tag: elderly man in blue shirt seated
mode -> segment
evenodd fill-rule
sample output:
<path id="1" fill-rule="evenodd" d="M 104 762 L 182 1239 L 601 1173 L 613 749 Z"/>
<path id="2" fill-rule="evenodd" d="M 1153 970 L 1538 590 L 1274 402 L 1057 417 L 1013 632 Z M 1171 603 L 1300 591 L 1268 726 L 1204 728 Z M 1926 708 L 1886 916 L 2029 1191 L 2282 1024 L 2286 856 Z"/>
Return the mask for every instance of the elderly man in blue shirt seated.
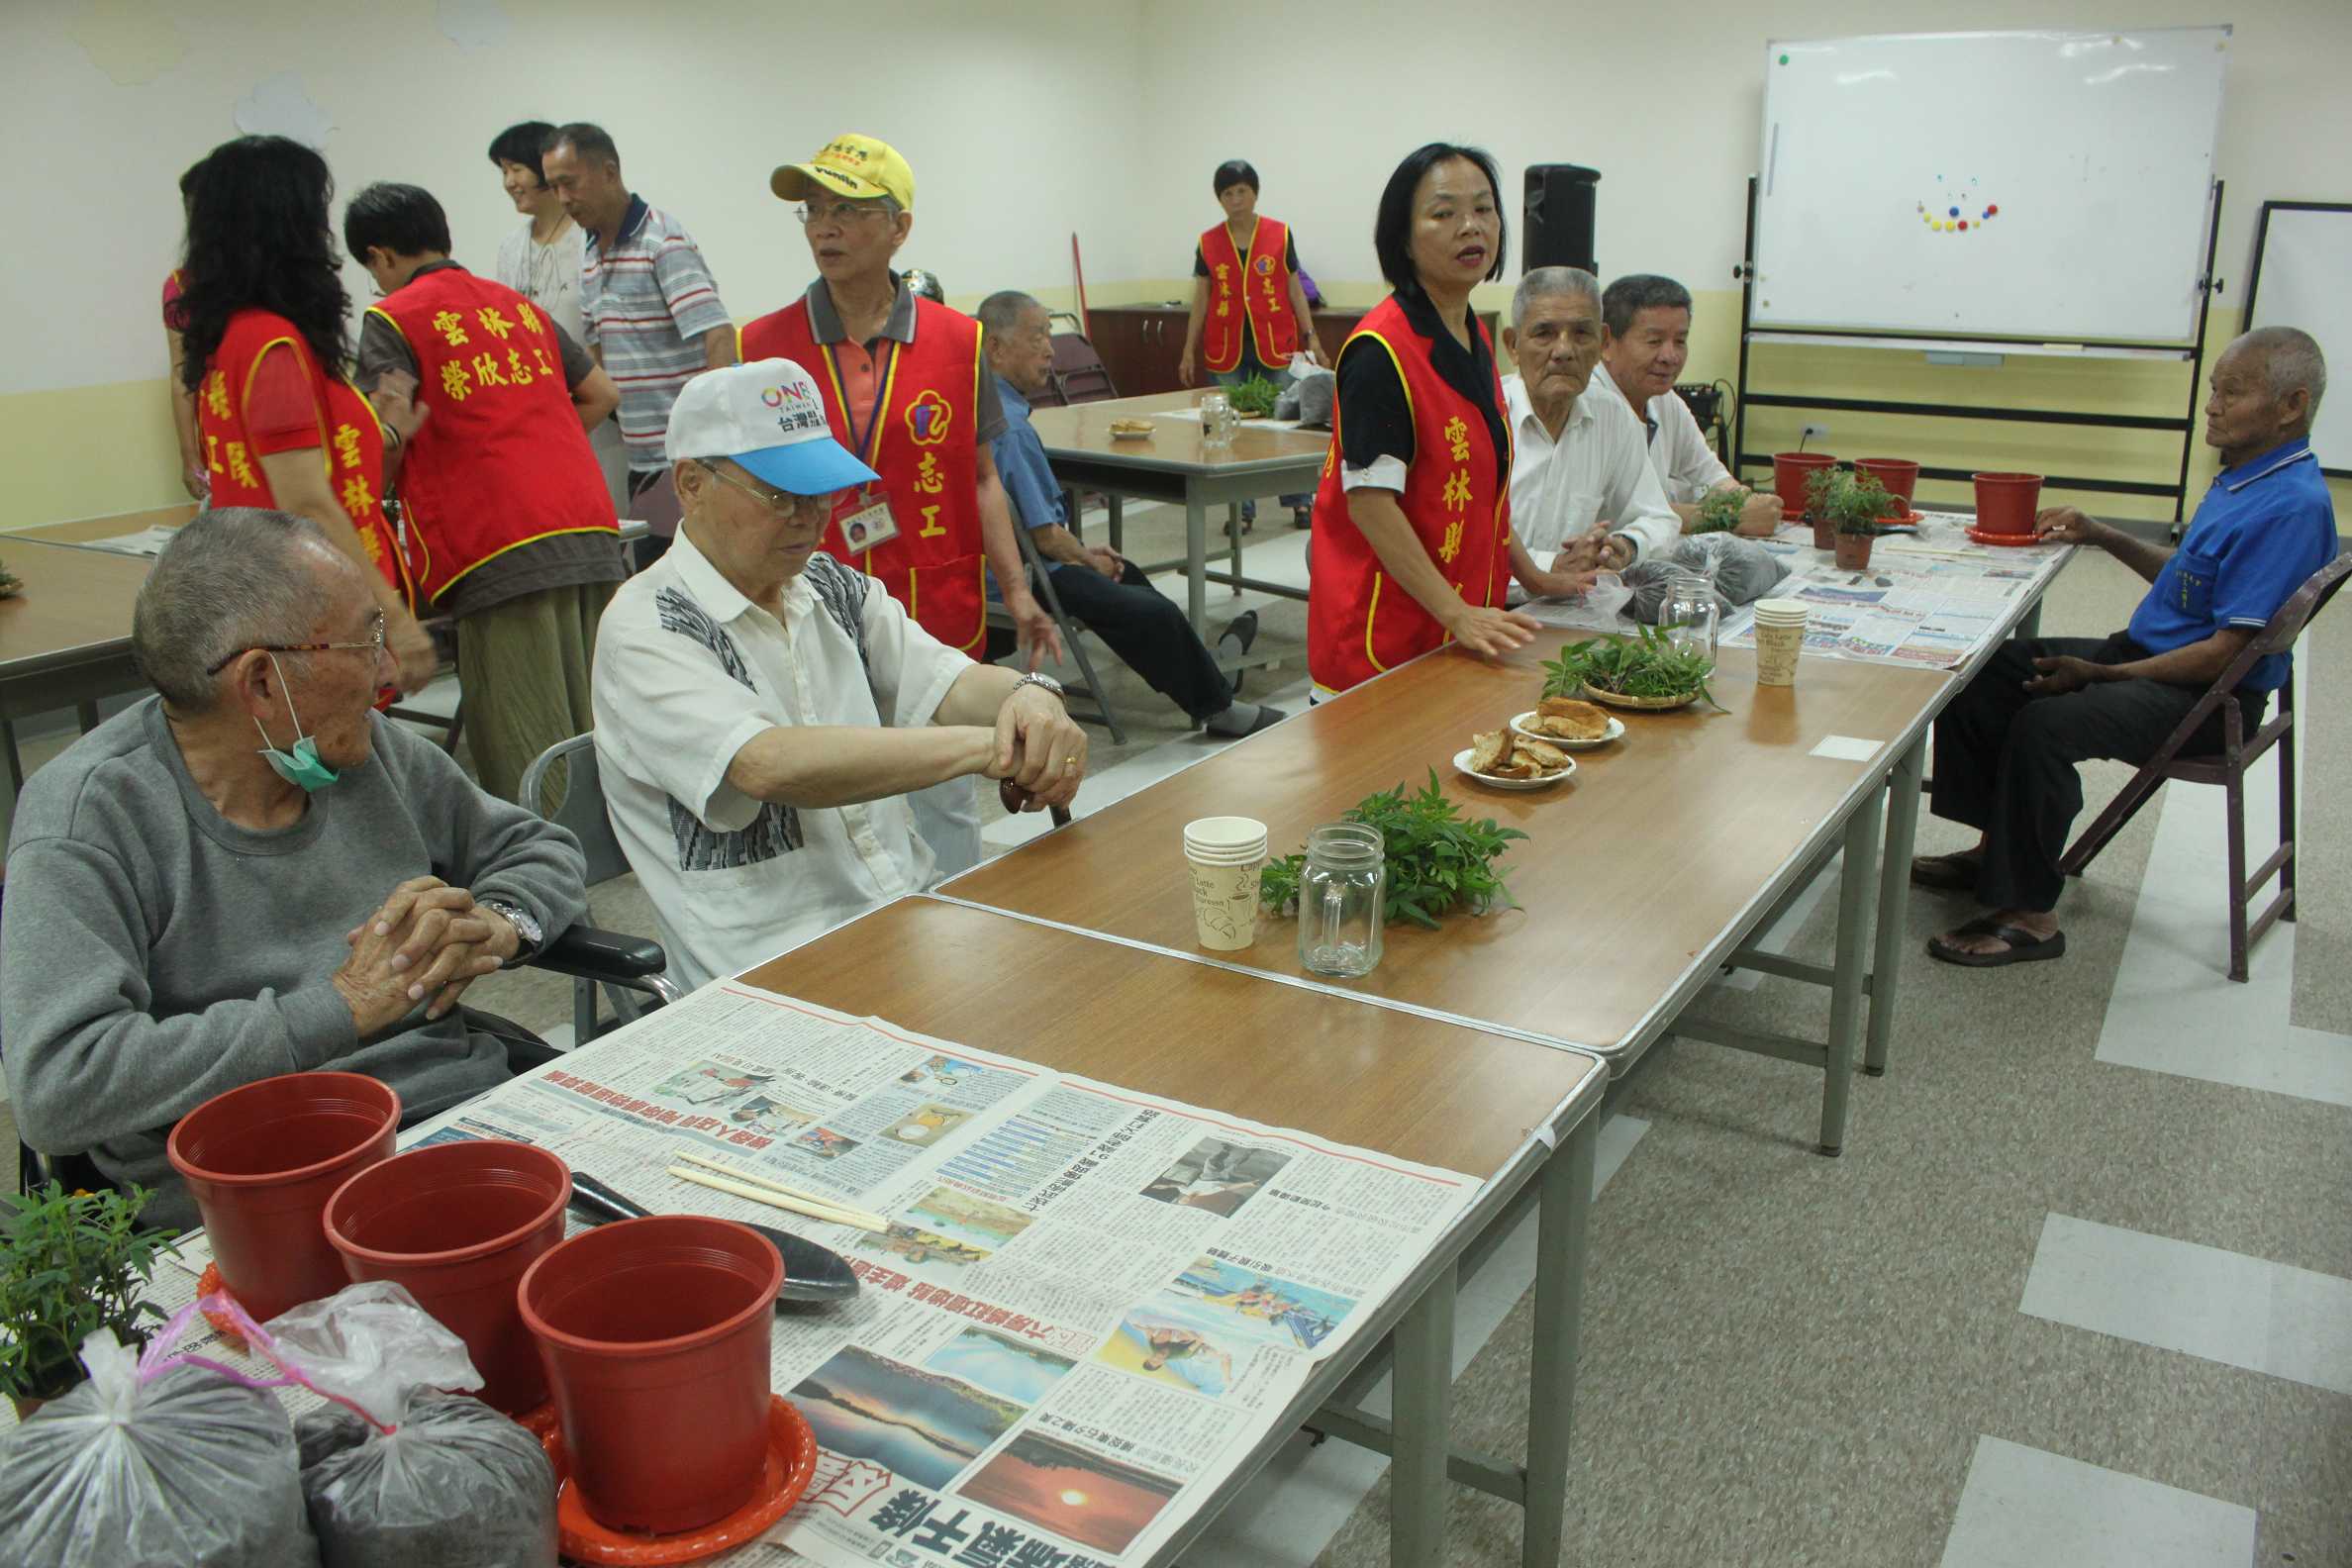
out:
<path id="1" fill-rule="evenodd" d="M 33 775 L 19 800 L 7 856 L 8 915 L 0 933 L 0 1017 L 5 1017 L 7 1081 L 24 1141 L 49 1154 L 88 1153 L 107 1181 L 153 1189 L 149 1224 L 189 1225 L 196 1210 L 164 1154 L 171 1125 L 214 1095 L 261 1078 L 321 1068 L 373 1075 L 399 1093 L 407 1122 L 439 1113 L 508 1078 L 506 1039 L 473 1028 L 455 1004 L 471 980 L 530 954 L 584 914 L 583 856 L 572 834 L 479 789 L 439 746 L 371 710 L 393 672 L 371 576 L 305 518 L 255 508 L 203 512 L 163 549 L 136 602 L 132 651 L 156 693 L 97 727 Z"/>
<path id="2" fill-rule="evenodd" d="M 2300 586 L 2338 552 L 2332 504 L 2308 436 L 2326 384 L 2322 353 L 2310 336 L 2291 328 L 2265 328 L 2238 338 L 2217 361 L 2205 410 L 2205 441 L 2218 448 L 2223 465 L 2177 549 L 2150 544 L 2069 507 L 2044 511 L 2036 521 L 2042 539 L 2103 548 L 2153 584 L 2124 631 L 2106 637 L 2012 641 L 2001 648 L 1934 725 L 1933 813 L 1983 831 L 1973 850 L 1913 860 L 1914 884 L 1970 894 L 1987 913 L 1929 940 L 1932 957 L 1979 968 L 2060 957 L 2066 948 L 2053 912 L 2064 880 L 2058 867 L 2083 797 L 2076 764 L 2097 757 L 2143 765 Z M 2259 727 L 2268 696 L 2290 678 L 2289 655 L 2258 659 L 2235 693 L 2248 733 Z M 2224 719 L 2218 708 L 2184 751 L 2198 755 L 2219 749 Z"/>
<path id="3" fill-rule="evenodd" d="M 1036 299 L 1017 291 L 1001 291 L 985 299 L 978 310 L 988 367 L 997 379 L 1007 427 L 992 444 L 994 460 L 1018 516 L 1047 563 L 1056 595 L 1066 612 L 1100 637 L 1123 661 L 1213 735 L 1238 737 L 1265 729 L 1285 717 L 1278 710 L 1237 700 L 1235 691 L 1177 605 L 1151 587 L 1145 574 L 1107 547 L 1084 545 L 1067 528 L 1063 498 L 1029 419 L 1030 399 L 1047 384 L 1053 354 L 1048 314 Z M 1254 610 L 1237 619 L 1219 639 L 1245 652 L 1256 627 Z"/>

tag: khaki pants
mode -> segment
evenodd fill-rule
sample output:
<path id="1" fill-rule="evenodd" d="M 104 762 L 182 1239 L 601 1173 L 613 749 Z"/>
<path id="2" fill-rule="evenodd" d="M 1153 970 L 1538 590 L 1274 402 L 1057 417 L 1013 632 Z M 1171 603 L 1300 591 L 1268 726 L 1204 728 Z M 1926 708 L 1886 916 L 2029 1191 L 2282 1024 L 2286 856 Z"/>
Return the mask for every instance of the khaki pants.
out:
<path id="1" fill-rule="evenodd" d="M 607 582 L 545 590 L 511 600 L 457 621 L 458 666 L 464 694 L 463 733 L 484 790 L 514 802 L 529 764 L 551 744 L 592 729 L 590 676 L 598 620 L 619 585 Z M 552 802 L 518 802 L 543 814 Z"/>

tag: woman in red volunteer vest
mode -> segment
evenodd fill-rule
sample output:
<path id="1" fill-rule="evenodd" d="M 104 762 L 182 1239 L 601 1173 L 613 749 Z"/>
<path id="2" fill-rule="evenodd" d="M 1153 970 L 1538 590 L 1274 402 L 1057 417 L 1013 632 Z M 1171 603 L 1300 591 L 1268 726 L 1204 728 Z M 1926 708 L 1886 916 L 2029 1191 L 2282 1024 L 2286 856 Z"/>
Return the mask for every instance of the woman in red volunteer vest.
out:
<path id="1" fill-rule="evenodd" d="M 878 578 L 931 637 L 979 658 L 985 641 L 987 601 L 984 563 L 993 567 L 1033 668 L 1039 649 L 1062 657 L 1055 626 L 1026 584 L 1010 510 L 988 443 L 1004 429 L 994 378 L 985 373 L 977 321 L 912 292 L 889 263 L 912 228 L 913 176 L 904 159 L 886 144 L 853 134 L 830 142 L 809 162 L 776 167 L 770 189 L 795 204 L 820 276 L 803 298 L 740 329 L 738 357 L 744 362 L 781 357 L 808 368 L 821 388 L 833 436 L 881 475 L 881 485 L 842 492 L 822 546 Z"/>
<path id="2" fill-rule="evenodd" d="M 1503 607 L 1514 558 L 1509 526 L 1510 427 L 1491 341 L 1469 306 L 1473 287 L 1502 273 L 1506 237 L 1494 164 L 1482 149 L 1431 143 L 1407 157 L 1387 182 L 1376 219 L 1375 247 L 1393 294 L 1368 314 L 1340 350 L 1332 441 L 1316 503 L 1323 522 L 1312 535 L 1309 663 L 1319 697 L 1335 694 L 1449 640 L 1490 658 L 1526 644 L 1538 624 Z"/>
<path id="3" fill-rule="evenodd" d="M 1306 350 L 1317 364 L 1328 363 L 1316 333 L 1300 269 L 1295 241 L 1286 224 L 1258 215 L 1259 176 L 1251 163 L 1236 158 L 1218 166 L 1212 188 L 1226 216 L 1199 237 L 1194 263 L 1195 290 L 1177 374 L 1181 385 L 1195 384 L 1197 359 L 1217 383 L 1229 389 L 1261 376 L 1282 384 L 1293 353 Z M 1282 495 L 1299 527 L 1308 527 L 1311 494 Z M 1254 520 L 1255 501 L 1243 502 L 1244 527 Z"/>
<path id="4" fill-rule="evenodd" d="M 195 396 L 212 505 L 276 508 L 312 519 L 349 554 L 369 565 L 403 691 L 416 691 L 432 679 L 438 663 L 432 642 L 411 612 L 414 563 L 382 508 L 385 430 L 347 376 L 346 296 L 328 224 L 332 182 L 324 157 L 304 145 L 279 137 L 244 137 L 217 147 L 185 175 L 187 253 L 179 274 L 184 386 Z"/>

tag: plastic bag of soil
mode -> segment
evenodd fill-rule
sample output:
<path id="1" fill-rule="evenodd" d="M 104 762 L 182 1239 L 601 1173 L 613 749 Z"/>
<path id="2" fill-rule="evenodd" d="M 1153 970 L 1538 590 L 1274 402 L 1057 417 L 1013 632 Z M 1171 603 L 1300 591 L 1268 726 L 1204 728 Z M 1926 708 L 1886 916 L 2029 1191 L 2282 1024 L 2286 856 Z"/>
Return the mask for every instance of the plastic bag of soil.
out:
<path id="1" fill-rule="evenodd" d="M 401 1286 L 379 1282 L 360 1284 L 272 1320 L 276 1355 L 307 1382 L 345 1401 L 304 1416 L 296 1424 L 302 1489 L 325 1568 L 556 1568 L 556 1477 L 538 1437 L 480 1401 L 437 1390 L 481 1386 L 461 1340 L 421 1309 Z"/>
<path id="2" fill-rule="evenodd" d="M 158 1331 L 144 1354 L 122 1345 L 104 1328 L 85 1338 L 81 1352 L 90 1380 L 46 1406 L 0 1443 L 0 1540 L 8 1543 L 8 1561 L 26 1568 L 304 1568 L 321 1563 L 299 1484 L 294 1433 L 285 1411 L 263 1385 L 207 1358 L 169 1354 L 197 1309 L 191 1305 Z"/>

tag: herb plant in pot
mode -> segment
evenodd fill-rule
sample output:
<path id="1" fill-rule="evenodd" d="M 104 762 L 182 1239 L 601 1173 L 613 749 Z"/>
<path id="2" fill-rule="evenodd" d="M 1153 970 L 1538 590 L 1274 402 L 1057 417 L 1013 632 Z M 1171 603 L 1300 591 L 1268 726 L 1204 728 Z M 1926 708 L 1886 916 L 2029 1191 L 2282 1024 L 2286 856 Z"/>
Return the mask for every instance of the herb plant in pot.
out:
<path id="1" fill-rule="evenodd" d="M 1884 530 L 1880 521 L 1891 499 L 1884 487 L 1871 475 L 1842 475 L 1815 501 L 1815 516 L 1825 513 L 1834 532 L 1834 548 L 1837 567 L 1842 570 L 1863 570 L 1869 565 L 1873 541 Z"/>
<path id="2" fill-rule="evenodd" d="M 1825 550 L 1834 548 L 1835 525 L 1830 510 L 1831 498 L 1839 487 L 1850 482 L 1851 476 L 1843 470 L 1830 465 L 1810 470 L 1804 482 L 1806 502 L 1803 514 L 1812 527 L 1813 547 Z"/>
<path id="3" fill-rule="evenodd" d="M 140 1297 L 158 1258 L 174 1250 L 172 1230 L 141 1228 L 136 1223 L 150 1194 L 135 1185 L 129 1193 L 68 1194 L 54 1181 L 30 1193 L 5 1195 L 5 1231 L 0 1236 L 0 1380 L 21 1418 L 83 1382 L 88 1375 L 78 1356 L 83 1338 L 100 1327 L 111 1328 L 121 1344 L 145 1345 L 143 1323 L 166 1319 L 162 1309 Z"/>

